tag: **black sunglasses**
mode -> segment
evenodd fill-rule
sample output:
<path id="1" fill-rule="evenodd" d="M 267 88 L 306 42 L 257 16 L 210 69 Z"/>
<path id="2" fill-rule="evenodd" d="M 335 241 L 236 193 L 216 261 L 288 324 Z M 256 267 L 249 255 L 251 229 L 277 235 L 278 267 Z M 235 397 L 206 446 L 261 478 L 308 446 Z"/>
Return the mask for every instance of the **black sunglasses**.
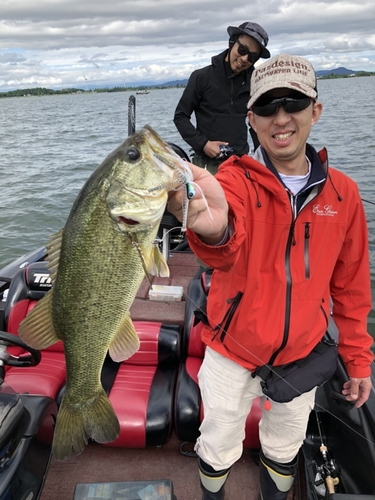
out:
<path id="1" fill-rule="evenodd" d="M 303 98 L 299 98 L 281 97 L 283 98 L 278 98 L 271 101 L 262 105 L 261 103 L 256 103 L 252 106 L 251 110 L 258 116 L 267 117 L 275 115 L 278 111 L 281 105 L 286 112 L 291 114 L 299 112 L 305 109 L 310 105 L 311 101 L 310 97 Z"/>
<path id="2" fill-rule="evenodd" d="M 250 52 L 250 51 L 246 46 L 242 44 L 237 40 L 238 47 L 237 51 L 240 56 L 244 56 L 247 55 L 248 59 L 249 62 L 253 64 L 259 59 L 259 54 L 257 53 Z"/>

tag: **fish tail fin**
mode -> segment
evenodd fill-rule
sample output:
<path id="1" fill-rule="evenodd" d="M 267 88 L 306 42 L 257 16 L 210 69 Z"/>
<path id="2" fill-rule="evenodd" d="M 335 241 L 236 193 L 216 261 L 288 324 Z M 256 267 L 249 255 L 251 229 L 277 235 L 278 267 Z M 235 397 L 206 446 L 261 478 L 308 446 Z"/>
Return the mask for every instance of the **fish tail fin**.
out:
<path id="1" fill-rule="evenodd" d="M 83 408 L 71 405 L 63 399 L 58 413 L 52 447 L 52 454 L 56 460 L 64 460 L 70 457 L 72 449 L 77 455 L 82 452 L 89 439 L 91 439 L 99 443 L 105 443 L 113 441 L 119 436 L 119 421 L 107 396 L 102 387 L 96 398 Z"/>

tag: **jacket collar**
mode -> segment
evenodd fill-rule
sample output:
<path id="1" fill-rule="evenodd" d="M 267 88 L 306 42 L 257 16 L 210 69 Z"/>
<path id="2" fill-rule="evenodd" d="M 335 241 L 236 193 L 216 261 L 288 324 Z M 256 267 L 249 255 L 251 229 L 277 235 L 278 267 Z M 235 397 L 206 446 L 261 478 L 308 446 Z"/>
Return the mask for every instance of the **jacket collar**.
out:
<path id="1" fill-rule="evenodd" d="M 214 67 L 220 71 L 224 71 L 227 78 L 232 78 L 241 77 L 245 82 L 247 78 L 249 78 L 255 68 L 252 65 L 249 69 L 245 70 L 238 74 L 234 74 L 231 69 L 229 63 L 225 61 L 225 59 L 229 52 L 229 49 L 226 50 L 219 54 L 212 57 L 211 62 Z"/>
<path id="2" fill-rule="evenodd" d="M 307 143 L 306 146 L 306 155 L 311 163 L 311 170 L 309 178 L 303 190 L 305 190 L 315 185 L 320 184 L 325 182 L 327 178 L 327 166 L 325 161 L 324 165 L 320 159 L 324 157 L 322 154 L 324 151 L 326 157 L 326 151 L 325 149 L 318 153 L 316 151 L 311 145 Z M 280 177 L 278 172 L 273 165 L 266 152 L 261 145 L 256 151 L 254 157 L 255 159 L 267 167 L 279 180 L 283 184 L 284 184 Z"/>

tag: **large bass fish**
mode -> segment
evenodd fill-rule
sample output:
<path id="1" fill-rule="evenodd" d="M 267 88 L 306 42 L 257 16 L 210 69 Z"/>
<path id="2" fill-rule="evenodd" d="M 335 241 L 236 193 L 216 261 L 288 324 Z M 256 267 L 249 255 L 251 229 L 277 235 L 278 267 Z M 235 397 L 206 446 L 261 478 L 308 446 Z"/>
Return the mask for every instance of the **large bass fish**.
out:
<path id="1" fill-rule="evenodd" d="M 52 238 L 47 246 L 48 259 L 53 287 L 20 324 L 19 335 L 25 343 L 37 349 L 43 349 L 60 340 L 64 343 L 67 371 L 66 389 L 58 414 L 52 448 L 53 456 L 59 460 L 68 458 L 73 450 L 79 454 L 90 438 L 99 443 L 112 442 L 119 435 L 119 422 L 100 381 L 101 370 L 108 350 L 112 359 L 119 362 L 133 355 L 139 349 L 139 340 L 129 315 L 129 310 L 146 272 L 155 275 L 168 276 L 168 267 L 154 241 L 167 203 L 168 191 L 184 188 L 189 179 L 189 166 L 147 125 L 142 130 L 131 136 L 96 169 L 81 190 L 72 208 L 64 228 Z"/>

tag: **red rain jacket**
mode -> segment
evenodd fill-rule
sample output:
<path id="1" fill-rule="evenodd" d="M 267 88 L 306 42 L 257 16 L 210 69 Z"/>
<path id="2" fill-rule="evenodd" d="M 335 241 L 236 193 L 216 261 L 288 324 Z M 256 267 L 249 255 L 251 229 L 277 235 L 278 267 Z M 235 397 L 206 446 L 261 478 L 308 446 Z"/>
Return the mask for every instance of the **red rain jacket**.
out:
<path id="1" fill-rule="evenodd" d="M 309 194 L 296 216 L 292 215 L 295 201 L 270 165 L 266 166 L 249 156 L 233 157 L 223 163 L 216 175 L 225 192 L 230 209 L 234 231 L 227 243 L 220 246 L 205 245 L 196 234 L 188 230 L 189 244 L 196 255 L 210 267 L 214 268 L 207 306 L 207 315 L 210 325 L 204 327 L 202 337 L 204 342 L 215 350 L 252 371 L 257 367 L 269 362 L 274 352 L 281 348 L 273 364 L 280 365 L 305 357 L 321 339 L 327 328 L 331 313 L 339 331 L 339 350 L 350 376 L 362 378 L 369 376 L 373 356 L 370 350 L 373 340 L 367 332 L 367 317 L 371 307 L 370 274 L 366 218 L 356 183 L 344 174 L 327 166 L 327 156 L 325 148 L 318 154 L 307 144 L 307 153 L 312 163 Z M 334 302 L 332 312 L 329 298 Z"/>

